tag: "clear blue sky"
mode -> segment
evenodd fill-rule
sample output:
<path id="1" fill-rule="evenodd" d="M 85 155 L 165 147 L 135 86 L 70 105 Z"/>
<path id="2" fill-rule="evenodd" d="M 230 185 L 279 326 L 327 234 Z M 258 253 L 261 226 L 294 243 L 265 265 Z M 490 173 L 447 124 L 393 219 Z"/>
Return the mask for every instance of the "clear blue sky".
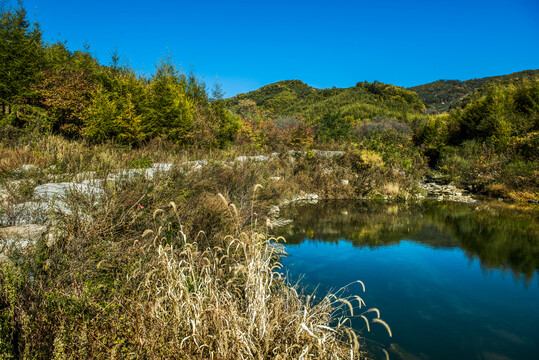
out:
<path id="1" fill-rule="evenodd" d="M 279 80 L 299 79 L 315 87 L 347 87 L 364 80 L 384 82 L 407 87 L 442 79 L 468 79 L 539 68 L 539 0 L 455 0 L 451 1 L 423 0 L 395 1 L 391 0 L 325 1 L 227 1 L 53 0 L 26 0 L 25 5 L 31 18 L 39 21 L 47 41 L 66 40 L 70 50 L 82 49 L 84 42 L 91 44 L 91 51 L 103 63 L 108 64 L 113 50 L 117 48 L 122 60 L 140 73 L 151 74 L 160 58 L 168 51 L 177 64 L 187 71 L 191 65 L 211 87 L 217 76 L 227 96 L 249 91 Z"/>

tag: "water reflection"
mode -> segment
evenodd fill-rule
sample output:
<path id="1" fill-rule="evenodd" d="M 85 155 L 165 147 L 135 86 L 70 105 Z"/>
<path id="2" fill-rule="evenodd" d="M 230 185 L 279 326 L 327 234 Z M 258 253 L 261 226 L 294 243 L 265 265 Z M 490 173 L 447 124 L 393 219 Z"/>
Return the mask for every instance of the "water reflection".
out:
<path id="1" fill-rule="evenodd" d="M 289 256 L 282 260 L 292 282 L 300 278 L 308 293 L 316 288 L 319 293 L 339 288 L 360 278 L 367 287 L 366 293 L 358 293 L 368 305 L 381 308 L 382 316 L 391 326 L 394 335 L 390 339 L 385 332 L 372 332 L 364 335 L 370 344 L 379 344 L 389 351 L 392 359 L 536 359 L 539 352 L 539 283 L 534 280 L 539 278 L 539 227 L 535 214 L 485 206 L 478 207 L 455 203 L 426 202 L 420 205 L 379 205 L 344 202 L 329 202 L 321 204 L 298 206 L 283 210 L 282 216 L 295 220 L 279 232 L 286 237 Z M 351 324 L 359 330 L 364 324 L 353 320 Z"/>
<path id="2" fill-rule="evenodd" d="M 511 271 L 515 278 L 529 282 L 539 270 L 539 225 L 535 213 L 482 206 L 452 203 L 427 202 L 420 205 L 378 205 L 339 201 L 332 201 L 314 205 L 297 206 L 285 210 L 282 215 L 295 221 L 278 231 L 287 238 L 287 244 L 298 244 L 309 239 L 333 243 L 345 239 L 357 247 L 373 247 L 393 245 L 405 240 L 409 240 L 437 249 L 461 248 L 470 259 L 479 259 L 482 269 L 487 270 L 499 269 Z"/>

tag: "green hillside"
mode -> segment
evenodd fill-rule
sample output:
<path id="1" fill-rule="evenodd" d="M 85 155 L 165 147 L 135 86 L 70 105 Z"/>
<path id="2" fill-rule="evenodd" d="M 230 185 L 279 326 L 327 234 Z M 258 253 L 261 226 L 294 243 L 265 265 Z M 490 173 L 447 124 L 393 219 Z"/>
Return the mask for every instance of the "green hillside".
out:
<path id="1" fill-rule="evenodd" d="M 426 84 L 408 88 L 418 94 L 420 99 L 428 108 L 442 112 L 446 111 L 459 105 L 466 97 L 487 84 L 496 83 L 504 84 L 536 79 L 539 79 L 539 70 L 527 70 L 506 75 L 487 77 L 468 80 L 464 81 L 456 80 L 440 80 Z"/>
<path id="2" fill-rule="evenodd" d="M 255 101 L 257 107 L 270 113 L 276 115 L 302 116 L 308 122 L 313 122 L 323 114 L 340 111 L 342 116 L 350 116 L 357 120 L 373 119 L 381 116 L 405 120 L 409 114 L 422 112 L 425 108 L 442 112 L 446 112 L 455 107 L 463 107 L 467 102 L 469 95 L 486 88 L 488 84 L 515 85 L 528 81 L 539 79 L 539 70 L 527 70 L 506 75 L 472 79 L 464 81 L 456 80 L 441 80 L 405 89 L 397 86 L 376 82 L 372 83 L 360 82 L 353 87 L 347 88 L 316 89 L 298 80 L 286 80 L 267 85 L 257 90 L 235 96 L 226 100 L 227 107 L 233 110 L 239 110 L 241 100 Z"/>
<path id="3" fill-rule="evenodd" d="M 311 87 L 299 80 L 287 80 L 267 85 L 257 90 L 236 96 L 226 100 L 227 106 L 233 110 L 239 110 L 247 104 L 254 102 L 258 108 L 276 115 L 284 115 L 302 117 L 309 123 L 315 122 L 325 114 L 339 112 L 343 118 L 347 116 L 352 120 L 357 121 L 371 119 L 382 116 L 398 119 L 405 119 L 410 114 L 421 113 L 425 108 L 416 93 L 397 86 L 376 82 L 372 83 L 362 82 L 353 87 L 347 88 L 318 89 Z"/>

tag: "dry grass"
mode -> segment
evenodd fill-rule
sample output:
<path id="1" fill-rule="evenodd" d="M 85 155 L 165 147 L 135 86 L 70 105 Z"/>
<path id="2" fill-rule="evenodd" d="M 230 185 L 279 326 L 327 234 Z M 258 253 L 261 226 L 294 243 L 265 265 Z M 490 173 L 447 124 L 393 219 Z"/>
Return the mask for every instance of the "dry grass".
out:
<path id="1" fill-rule="evenodd" d="M 33 285 L 25 284 L 24 268 L 11 261 L 1 270 L 2 301 L 18 312 L 11 314 L 12 329 L 20 331 L 22 349 L 16 354 L 23 359 L 32 357 L 66 359 L 73 358 L 236 359 L 357 359 L 365 357 L 358 334 L 350 328 L 352 318 L 361 317 L 369 323 L 366 315 L 378 310 L 361 311 L 365 304 L 360 297 L 339 297 L 346 292 L 344 288 L 319 300 L 301 294 L 296 286 L 289 285 L 279 271 L 283 249 L 278 240 L 257 232 L 254 226 L 239 225 L 251 216 L 245 216 L 222 196 L 214 196 L 210 207 L 230 220 L 232 236 L 216 234 L 210 238 L 203 232 L 190 235 L 181 222 L 189 217 L 182 211 L 185 205 L 172 202 L 154 211 L 146 210 L 146 216 L 134 214 L 132 205 L 141 201 L 133 195 L 140 192 L 142 184 L 135 184 L 131 190 L 124 190 L 123 196 L 117 196 L 101 208 L 102 213 L 89 223 L 70 218 L 61 228 L 61 236 L 51 248 L 39 243 L 27 258 L 34 274 Z M 13 283 L 7 281 L 15 273 L 21 281 L 17 302 L 4 296 Z M 138 222 L 150 224 L 146 231 L 130 229 Z"/>
<path id="2" fill-rule="evenodd" d="M 145 333 L 158 334 L 159 339 L 166 339 L 164 348 L 173 353 L 186 353 L 198 358 L 221 359 L 322 359 L 361 358 L 363 354 L 357 334 L 348 326 L 350 318 L 354 316 L 354 307 L 360 309 L 363 303 L 359 297 L 349 298 L 339 298 L 335 295 L 329 295 L 315 303 L 311 297 L 303 297 L 298 294 L 297 288 L 287 285 L 278 271 L 280 267 L 279 258 L 283 253 L 283 249 L 275 240 L 257 232 L 242 232 L 223 238 L 221 246 L 201 248 L 195 238 L 190 240 L 178 225 L 175 245 L 166 245 L 169 241 L 163 235 L 163 225 L 158 228 L 145 231 L 144 235 L 152 239 L 152 251 L 156 253 L 155 261 L 140 287 L 141 302 L 149 302 L 149 321 L 151 328 L 145 329 Z M 157 216 L 165 215 L 165 211 L 156 211 Z M 236 211 L 232 209 L 230 216 L 237 217 Z M 355 315 L 364 317 L 368 311 Z M 140 339 L 145 343 L 152 339 Z"/>
<path id="3" fill-rule="evenodd" d="M 140 177 L 127 182 L 104 182 L 106 195 L 101 203 L 94 203 L 80 194 L 72 193 L 65 200 L 74 210 L 75 216 L 63 218 L 56 226 L 56 242 L 47 245 L 45 238 L 23 252 L 10 254 L 10 261 L 2 263 L 0 274 L 0 353 L 17 358 L 62 358 L 237 359 L 308 359 L 364 358 L 360 335 L 349 328 L 352 318 L 363 318 L 368 332 L 373 311 L 365 312 L 361 297 L 344 297 L 344 291 L 318 299 L 302 295 L 298 287 L 288 284 L 279 273 L 282 246 L 264 232 L 265 216 L 269 206 L 302 192 L 317 192 L 326 197 L 349 197 L 355 194 L 352 187 L 341 183 L 341 178 L 354 176 L 345 163 L 330 159 L 294 159 L 282 155 L 267 163 L 246 162 L 233 164 L 229 161 L 242 154 L 235 150 L 217 152 L 170 149 L 158 142 L 133 151 L 108 145 L 88 147 L 59 138 L 33 139 L 26 147 L 4 144 L 4 162 L 9 167 L 0 178 L 5 184 L 21 181 L 36 184 L 59 180 L 68 181 L 94 171 L 97 177 L 152 161 L 178 164 L 195 159 L 212 159 L 207 166 L 187 174 L 180 166 L 162 178 L 151 181 Z M 9 202 L 27 201 L 32 191 L 13 189 Z M 42 170 L 23 174 L 9 171 L 24 164 L 38 164 Z M 273 176 L 282 177 L 279 181 L 269 180 Z"/>

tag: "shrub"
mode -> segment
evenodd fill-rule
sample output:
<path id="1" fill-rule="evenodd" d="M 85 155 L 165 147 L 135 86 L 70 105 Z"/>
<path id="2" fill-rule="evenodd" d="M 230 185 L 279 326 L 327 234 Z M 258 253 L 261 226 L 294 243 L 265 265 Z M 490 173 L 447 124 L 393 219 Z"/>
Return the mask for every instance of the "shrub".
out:
<path id="1" fill-rule="evenodd" d="M 346 140 L 350 137 L 351 133 L 352 125 L 350 119 L 342 116 L 340 112 L 325 113 L 319 120 L 318 123 L 318 128 L 316 132 L 316 136 L 319 140 L 323 142 L 336 141 L 341 141 Z"/>

